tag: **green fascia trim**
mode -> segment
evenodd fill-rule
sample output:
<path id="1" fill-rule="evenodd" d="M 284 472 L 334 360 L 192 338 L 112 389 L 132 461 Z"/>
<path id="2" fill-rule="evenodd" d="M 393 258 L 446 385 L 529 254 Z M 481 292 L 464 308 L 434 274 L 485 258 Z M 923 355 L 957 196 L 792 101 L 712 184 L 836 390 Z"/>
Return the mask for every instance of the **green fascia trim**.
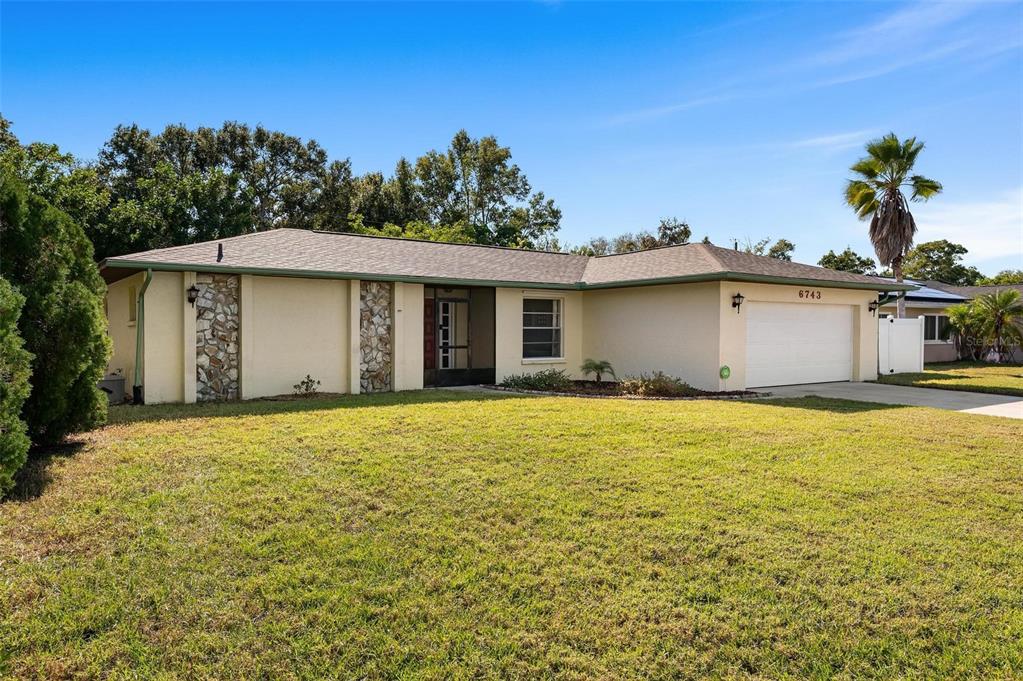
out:
<path id="1" fill-rule="evenodd" d="M 105 267 L 138 269 L 147 268 L 159 271 L 183 272 L 187 271 L 232 274 L 247 274 L 259 276 L 274 276 L 348 280 L 352 279 L 417 283 L 436 285 L 491 286 L 525 288 L 566 289 L 570 290 L 580 288 L 577 284 L 562 284 L 539 282 L 524 282 L 431 277 L 386 275 L 351 272 L 340 272 L 270 268 L 252 268 L 197 265 L 186 265 L 171 263 L 154 263 L 142 261 L 105 260 L 100 263 L 100 269 Z"/>
<path id="2" fill-rule="evenodd" d="M 181 272 L 186 271 L 252 275 L 334 279 L 350 279 L 403 282 L 447 286 L 457 285 L 570 290 L 580 290 L 630 287 L 715 281 L 729 281 L 853 289 L 877 291 L 917 290 L 915 285 L 888 283 L 880 286 L 868 283 L 827 281 L 813 279 L 791 278 L 730 272 L 719 272 L 704 274 L 590 284 L 583 282 L 569 284 L 541 282 L 531 282 L 371 274 L 367 273 L 267 268 L 243 268 L 203 265 L 192 265 L 107 259 L 101 262 L 100 267 L 140 269 Z"/>
<path id="3" fill-rule="evenodd" d="M 138 293 L 136 320 L 136 348 L 135 365 L 133 387 L 138 387 L 142 386 L 142 373 L 144 358 L 144 313 L 145 309 L 144 302 L 145 293 L 152 280 L 152 269 L 147 269 L 143 284 Z"/>
<path id="4" fill-rule="evenodd" d="M 660 285 L 678 283 L 693 283 L 711 281 L 724 281 L 804 286 L 823 288 L 837 288 L 875 291 L 898 290 L 915 290 L 917 286 L 902 284 L 886 284 L 879 286 L 870 283 L 829 281 L 825 280 L 781 277 L 732 272 L 719 272 L 707 274 L 659 278 L 618 282 L 610 282 L 594 284 L 583 284 L 578 288 L 589 289 L 620 288 L 626 287 Z"/>

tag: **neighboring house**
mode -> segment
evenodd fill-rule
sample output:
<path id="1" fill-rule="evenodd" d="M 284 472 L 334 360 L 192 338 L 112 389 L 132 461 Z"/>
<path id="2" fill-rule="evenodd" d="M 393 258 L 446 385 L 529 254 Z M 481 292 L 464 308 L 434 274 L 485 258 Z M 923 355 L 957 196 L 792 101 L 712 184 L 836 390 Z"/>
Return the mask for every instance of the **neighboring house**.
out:
<path id="1" fill-rule="evenodd" d="M 969 301 L 977 296 L 1005 289 L 1019 290 L 1023 295 L 1023 285 L 983 286 L 954 286 L 935 281 L 924 281 L 905 279 L 906 283 L 914 284 L 918 288 L 905 294 L 907 318 L 924 317 L 924 363 L 956 361 L 958 358 L 947 314 L 947 308 L 953 305 Z M 896 302 L 893 298 L 881 307 L 882 316 L 894 316 L 896 312 Z M 1015 351 L 1017 358 L 1023 355 L 1017 347 Z"/>
<path id="2" fill-rule="evenodd" d="M 906 291 L 912 286 L 700 244 L 685 245 L 602 257 L 287 229 L 279 229 L 209 242 L 108 258 L 100 266 L 108 285 L 107 309 L 114 350 L 108 369 L 126 377 L 150 403 L 262 397 L 287 393 L 308 373 L 324 392 L 355 393 L 501 381 L 507 375 L 558 367 L 577 377 L 584 358 L 608 359 L 620 375 L 664 370 L 706 390 L 730 390 L 792 383 L 875 379 L 877 367 L 877 291 Z"/>

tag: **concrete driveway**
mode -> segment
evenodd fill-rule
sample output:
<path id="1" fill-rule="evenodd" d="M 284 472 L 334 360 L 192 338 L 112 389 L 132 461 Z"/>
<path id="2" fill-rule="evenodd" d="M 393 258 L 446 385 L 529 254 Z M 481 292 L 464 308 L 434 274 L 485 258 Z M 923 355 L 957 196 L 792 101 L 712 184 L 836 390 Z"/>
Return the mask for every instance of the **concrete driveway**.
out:
<path id="1" fill-rule="evenodd" d="M 776 397 L 799 397 L 810 396 L 899 405 L 921 406 L 962 412 L 1023 419 L 1023 399 L 1017 397 L 980 393 L 857 382 L 838 382 L 832 383 L 810 384 L 772 387 L 765 389 Z"/>

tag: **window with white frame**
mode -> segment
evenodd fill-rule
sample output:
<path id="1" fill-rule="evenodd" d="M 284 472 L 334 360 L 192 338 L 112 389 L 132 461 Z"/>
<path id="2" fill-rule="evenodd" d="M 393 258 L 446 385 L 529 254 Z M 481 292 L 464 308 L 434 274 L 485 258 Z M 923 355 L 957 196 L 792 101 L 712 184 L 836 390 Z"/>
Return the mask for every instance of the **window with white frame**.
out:
<path id="1" fill-rule="evenodd" d="M 951 329 L 948 316 L 944 315 L 924 315 L 924 338 L 925 342 L 951 342 Z"/>
<path id="2" fill-rule="evenodd" d="M 562 303 L 561 299 L 537 298 L 523 298 L 523 359 L 557 359 L 562 357 Z"/>

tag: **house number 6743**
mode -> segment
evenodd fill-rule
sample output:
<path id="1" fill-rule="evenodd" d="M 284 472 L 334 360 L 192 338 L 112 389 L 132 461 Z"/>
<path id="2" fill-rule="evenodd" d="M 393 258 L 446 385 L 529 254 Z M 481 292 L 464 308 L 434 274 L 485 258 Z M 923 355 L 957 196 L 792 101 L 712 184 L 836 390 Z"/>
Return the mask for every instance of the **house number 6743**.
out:
<path id="1" fill-rule="evenodd" d="M 821 299 L 821 290 L 804 290 L 800 289 L 799 292 L 799 298 L 804 299 Z"/>

